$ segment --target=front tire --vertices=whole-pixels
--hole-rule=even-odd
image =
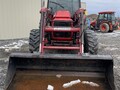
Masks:
[[[94,55],[98,53],[98,44],[97,37],[94,31],[90,30],[85,30],[84,35],[84,52],[87,53],[94,54]]]
[[[32,54],[34,52],[38,52],[39,51],[40,37],[40,30],[38,29],[34,29],[30,31],[29,42],[29,50]]]

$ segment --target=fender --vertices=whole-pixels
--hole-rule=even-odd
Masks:
[[[95,27],[97,21],[95,20],[91,22],[90,25],[94,27]]]
[[[109,23],[110,30],[113,30],[113,27],[112,23]]]

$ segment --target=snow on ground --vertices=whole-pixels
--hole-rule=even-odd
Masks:
[[[120,30],[116,30],[116,31],[109,33],[104,33],[98,32],[97,35],[99,35],[103,37],[116,37],[120,36]]]
[[[5,80],[7,69],[9,58],[10,53],[16,51],[14,52],[18,51],[22,52],[20,51],[28,51],[28,39],[23,39],[19,40],[4,40],[0,41],[0,90],[5,90],[3,89],[4,87]]]
[[[22,40],[18,40],[20,41],[10,43],[6,45],[0,46],[0,50],[1,49],[5,50],[5,52],[9,52],[13,50],[19,50],[23,45],[28,44],[28,41]]]
[[[8,62],[8,58],[1,58],[0,61],[0,90],[3,90],[4,86],[5,80],[7,69]]]

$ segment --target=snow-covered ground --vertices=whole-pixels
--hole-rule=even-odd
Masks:
[[[7,67],[9,58],[9,54],[12,52],[19,52],[17,51],[21,52],[28,51],[28,40],[26,39],[22,39],[18,40],[4,40],[0,41],[0,90],[3,90],[5,79],[6,74],[7,70]]]
[[[114,32],[110,33],[102,33],[98,32],[96,33],[98,37],[99,47],[99,54],[104,55],[111,55],[113,57],[114,63],[114,76],[115,82],[116,90],[120,90],[120,78],[119,80],[120,76],[120,30],[115,30]]]
[[[20,50],[23,45],[28,44],[28,41],[24,40],[18,40],[16,43],[15,41],[5,45],[1,46],[0,45],[0,49],[6,51],[4,52],[9,52],[13,50]]]

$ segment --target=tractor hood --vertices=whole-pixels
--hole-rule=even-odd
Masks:
[[[70,12],[66,10],[61,10],[57,11],[54,15],[53,20],[56,21],[54,20],[61,21],[59,20],[66,21],[72,21]]]

